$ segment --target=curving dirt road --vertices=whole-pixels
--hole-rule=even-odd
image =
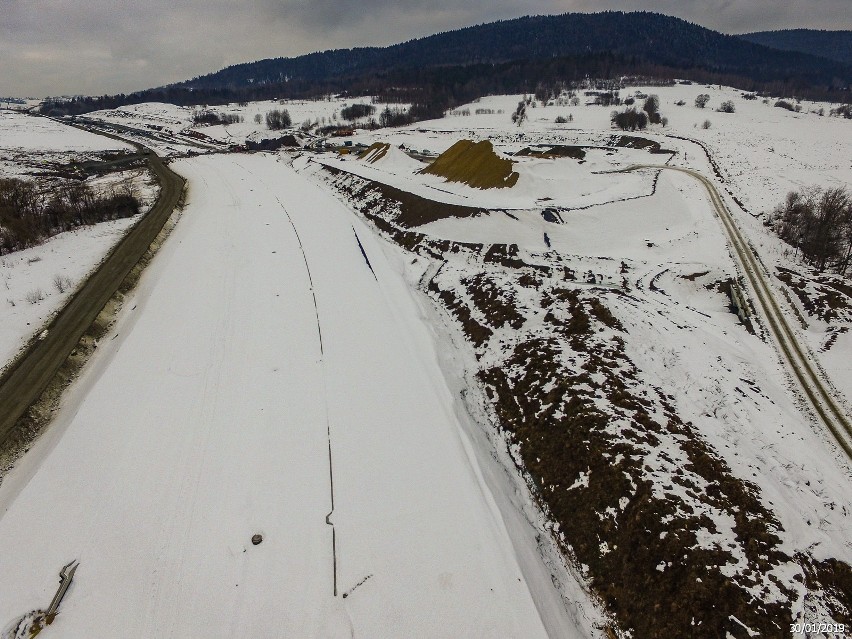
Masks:
[[[748,280],[752,294],[758,301],[760,309],[789,369],[809,401],[819,419],[831,433],[839,446],[852,461],[852,423],[842,407],[834,398],[829,385],[825,382],[808,355],[808,349],[801,344],[788,323],[773,293],[769,282],[757,258],[740,231],[713,183],[701,173],[687,168],[661,165],[633,165],[620,172],[625,172],[641,169],[665,169],[684,173],[698,180],[704,186],[719,217],[741,268]]]
[[[183,178],[169,169],[154,152],[137,144],[133,144],[142,152],[147,154],[148,164],[159,180],[162,189],[155,205],[120,241],[50,323],[43,339],[34,340],[18,357],[0,378],[0,446],[4,443],[15,424],[33,402],[37,400],[57,371],[130,271],[140,260],[171,214],[180,197],[185,182]],[[117,136],[107,136],[126,142]]]

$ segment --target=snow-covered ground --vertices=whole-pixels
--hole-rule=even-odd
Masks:
[[[100,636],[119,626],[127,635],[298,636],[597,636],[604,619],[584,583],[588,566],[563,566],[548,553],[548,529],[512,467],[519,448],[508,449],[477,373],[502,368],[512,374],[511,349],[539,339],[562,339],[554,327],[570,315],[548,296],[579,290],[585,304],[599,298],[620,325],[600,325],[599,348],[618,335],[631,366],[629,391],[650,402],[662,430],[638,444],[622,438],[631,426],[607,399],[601,372],[573,390],[610,416],[611,445],[633,445],[637,472],[646,472],[654,498],[704,516],[694,548],[727,554],[731,562],[719,569],[763,604],[784,606],[800,621],[830,614],[821,598],[799,582],[803,561],[852,560],[850,470],[808,412],[760,327],[751,335],[731,312],[721,286],[738,275],[702,186],[685,175],[651,169],[625,174],[607,173],[634,164],[673,164],[715,176],[700,141],[718,165],[717,183],[735,217],[774,277],[779,265],[811,277],[762,222],[789,189],[805,185],[850,186],[852,122],[810,112],[833,106],[802,102],[802,113],[787,112],[730,88],[680,85],[625,89],[658,95],[669,124],[633,134],[657,141],[673,155],[615,146],[609,107],[589,105],[531,107],[521,128],[509,119],[521,96],[492,96],[467,106],[470,112],[397,129],[355,132],[353,143],[393,145],[381,158],[305,153],[290,166],[293,154],[212,157],[177,161],[175,168],[190,178],[190,208],[123,311],[114,334],[70,391],[57,422],[0,485],[0,574],[16,575],[12,593],[0,581],[0,625],[48,604],[58,568],[74,557],[82,562],[55,629],[63,636]],[[520,177],[516,188],[484,191],[417,172],[423,165],[400,149],[437,154],[461,139],[490,140],[505,157],[532,145],[586,146],[584,161],[511,156]],[[443,247],[465,241],[465,248],[411,255],[360,218],[368,179],[438,202],[493,210],[475,217],[438,219],[412,229]],[[794,294],[790,317],[837,389],[852,399],[852,314],[826,320],[809,317]],[[767,571],[735,522],[737,509],[704,493],[714,483],[695,471],[691,436],[720,460],[725,489],[750,495],[747,508],[779,538]],[[242,114],[243,124],[194,128],[217,140],[234,142],[273,136],[253,115],[287,107],[296,125],[305,120],[334,122],[343,100],[216,106],[215,112]],[[473,320],[489,325],[474,296],[473,275],[493,282],[520,318],[518,326],[493,327],[477,346],[468,343],[439,292],[470,306]],[[185,136],[193,110],[165,105],[140,105],[92,116],[119,124]],[[522,261],[537,268],[513,271],[470,246],[515,246]],[[624,523],[631,494],[596,516]],[[587,355],[566,348],[557,363],[568,376]],[[45,265],[15,255],[21,275],[55,263],[40,252]],[[688,426],[666,432],[666,410]],[[589,475],[580,473],[568,490],[589,488]],[[32,274],[16,276],[17,291],[31,288]],[[735,114],[714,111],[723,100],[734,100]],[[699,92],[711,95],[706,109],[693,106]],[[616,551],[602,540],[599,560]],[[791,289],[774,279],[779,299]]]
[[[7,111],[0,111],[0,148],[4,153],[14,150],[46,152],[89,151],[93,152],[120,149],[132,150],[131,146],[105,137],[93,135],[84,131],[64,125],[48,118],[37,118],[29,115]]]
[[[108,636],[119,626],[128,636],[466,636],[533,637],[547,634],[531,591],[550,587],[550,573],[539,571],[544,583],[530,583],[518,559],[537,553],[515,548],[456,413],[420,305],[400,275],[400,259],[332,197],[270,156],[219,156],[178,162],[175,168],[190,179],[190,202],[181,222],[127,304],[114,332],[67,398],[58,421],[0,486],[0,574],[16,576],[3,582],[0,618],[9,622],[50,601],[57,569],[75,557],[81,565],[55,626],[63,637]],[[554,636],[585,636],[563,613],[548,618]],[[255,533],[264,536],[258,547],[250,542]]]
[[[642,86],[623,89],[620,96],[657,94],[668,124],[629,134],[649,138],[676,152],[668,163],[695,169],[712,178],[715,172],[700,145],[680,138],[701,142],[711,154],[725,182],[717,182],[738,222],[772,275],[779,297],[787,287],[776,277],[778,265],[807,274],[809,269],[793,259],[791,250],[763,222],[789,191],[808,186],[852,188],[852,121],[827,115],[836,104],[801,101],[801,113],[775,107],[776,98],[747,100],[740,89],[696,84],[668,86]],[[349,158],[322,161],[360,175],[390,184],[435,200],[494,208],[543,208],[549,206],[576,208],[648,194],[650,175],[621,175],[617,181],[595,173],[637,163],[664,163],[670,156],[623,148],[606,152],[591,150],[587,165],[571,159],[546,160],[515,158],[521,178],[516,189],[485,192],[428,175],[412,176],[413,170],[388,169],[389,163],[366,164]],[[580,105],[528,107],[528,120],[519,127],[512,125],[510,115],[523,95],[491,96],[455,109],[456,113],[468,111],[470,116],[454,115],[393,130],[360,131],[352,140],[369,145],[378,140],[418,151],[443,152],[459,139],[491,140],[499,152],[513,153],[531,145],[566,144],[601,146],[623,132],[610,128],[610,112],[625,108],[597,106],[580,91]],[[852,402],[852,328],[847,321],[823,322],[802,312],[809,326],[800,334],[841,395]],[[512,219],[505,216],[499,224],[522,238],[544,235],[535,213],[525,214],[535,231],[526,222],[512,225]],[[582,232],[593,247],[601,229],[583,229],[583,211],[570,213],[582,225],[553,230],[548,236]],[[470,235],[467,224],[447,219],[428,229],[442,237],[442,226],[455,226],[456,240]],[[735,113],[716,112],[721,102],[733,101]],[[698,108],[694,102],[699,93],[711,96],[705,108]],[[570,117],[572,122],[556,123],[556,117]],[[498,241],[489,230],[483,239]],[[627,202],[623,211],[637,210]],[[703,121],[710,120],[711,128],[703,129]],[[829,350],[823,347],[835,333]],[[511,236],[501,233],[502,241],[509,241]],[[790,323],[800,324],[791,312]],[[492,113],[476,114],[478,108]]]
[[[0,110],[0,177],[17,177],[30,175],[46,171],[58,164],[66,164],[71,161],[97,160],[104,153],[126,152],[133,151],[132,146],[68,126],[45,117],[36,117],[22,113]]]

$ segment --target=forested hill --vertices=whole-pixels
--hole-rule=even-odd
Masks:
[[[852,65],[797,52],[779,51],[733,36],[725,35],[673,17],[647,12],[605,12],[593,14],[570,14],[526,17],[465,28],[382,48],[361,48],[329,51],[290,58],[278,58],[237,65],[188,81],[126,95],[46,102],[42,109],[55,115],[77,114],[136,103],[156,101],[187,105],[315,96],[331,93],[380,96],[388,100],[414,103],[413,117],[439,116],[445,108],[491,93],[534,92],[540,84],[578,81],[584,78],[615,79],[624,76],[664,79],[681,78],[710,83],[722,83],[779,96],[792,96],[849,102]]]
[[[852,31],[835,31],[800,29],[787,30],[758,32],[744,34],[739,37],[748,41],[780,50],[801,52],[834,60],[852,66]]]
[[[595,14],[571,14],[527,17],[475,26],[439,34],[388,47],[329,51],[292,58],[279,58],[238,65],[176,85],[197,88],[233,88],[291,80],[314,81],[407,68],[424,68],[439,65],[461,65],[571,56],[602,52],[619,54],[678,69],[699,69],[766,82],[800,78],[816,84],[828,86],[839,79],[847,83],[852,77],[850,66],[809,55],[792,52],[782,53],[737,37],[722,34],[676,18],[654,13],[603,12]]]

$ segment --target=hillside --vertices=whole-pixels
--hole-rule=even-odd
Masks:
[[[73,103],[47,105],[56,115],[80,113],[144,102],[168,102],[182,105],[309,97],[331,93],[379,95],[421,106],[414,116],[440,116],[445,108],[488,94],[534,91],[538,82],[571,81],[586,78],[616,78],[627,75],[660,78],[682,77],[706,83],[736,85],[744,89],[848,102],[847,88],[852,80],[852,66],[798,52],[783,52],[721,33],[672,17],[650,12],[605,12],[593,14],[570,14],[526,17],[465,28],[382,48],[358,48],[319,52],[292,58],[277,58],[236,65],[181,83],[126,95],[76,99]]]
[[[834,31],[803,29],[789,29],[785,30],[758,32],[743,34],[738,37],[750,42],[764,46],[786,51],[793,51],[821,57],[837,61],[847,65],[852,64],[852,31]]]
[[[700,68],[721,73],[742,75],[758,81],[768,81],[807,75],[814,83],[831,84],[835,75],[849,81],[849,67],[800,53],[781,55],[767,47],[713,31],[677,18],[649,12],[605,12],[593,14],[566,14],[554,16],[534,16],[474,26],[431,36],[387,47],[329,51],[292,58],[279,58],[238,65],[180,84],[194,89],[229,88],[294,80],[310,81],[404,68],[421,68],[435,66],[506,62],[512,60],[551,58],[606,52],[636,57],[662,65],[685,69]]]

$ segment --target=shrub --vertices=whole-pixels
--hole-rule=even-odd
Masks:
[[[735,106],[733,101],[729,100],[722,103],[716,111],[726,113],[735,113]]]
[[[273,130],[279,130],[292,126],[292,121],[289,112],[285,109],[280,110],[276,109],[268,112],[266,115],[266,124],[268,129]]]
[[[517,108],[511,117],[513,123],[520,127],[525,119],[527,118],[526,109],[526,102],[522,100],[518,104]]]
[[[852,119],[852,104],[845,104],[830,110],[830,115],[833,116],[843,117],[847,119]]]
[[[712,124],[709,119],[707,120],[705,120],[702,125],[702,128],[706,130],[711,128]]]
[[[40,301],[44,300],[44,292],[40,289],[33,289],[26,294],[25,298],[27,302],[31,304],[35,304]]]
[[[648,115],[652,123],[654,122],[653,115],[659,113],[660,101],[658,95],[649,95],[645,100],[643,105],[643,109]]]
[[[774,103],[774,107],[782,108],[792,112],[796,110],[793,104],[785,100],[779,100]]]
[[[72,284],[71,280],[66,276],[56,274],[53,279],[54,288],[55,287],[59,293],[63,293],[67,290],[71,288]]]
[[[139,212],[140,202],[130,193],[102,195],[92,191],[86,183],[73,183],[49,187],[16,179],[0,179],[0,255],[36,245],[48,237],[79,226],[133,216]]]
[[[410,112],[402,108],[396,107],[392,108],[388,106],[381,112],[379,119],[379,126],[384,127],[392,127],[403,126],[414,121],[414,118]],[[466,115],[470,115],[469,109]]]
[[[695,99],[695,106],[698,108],[705,108],[710,99],[709,94],[699,94]]]

